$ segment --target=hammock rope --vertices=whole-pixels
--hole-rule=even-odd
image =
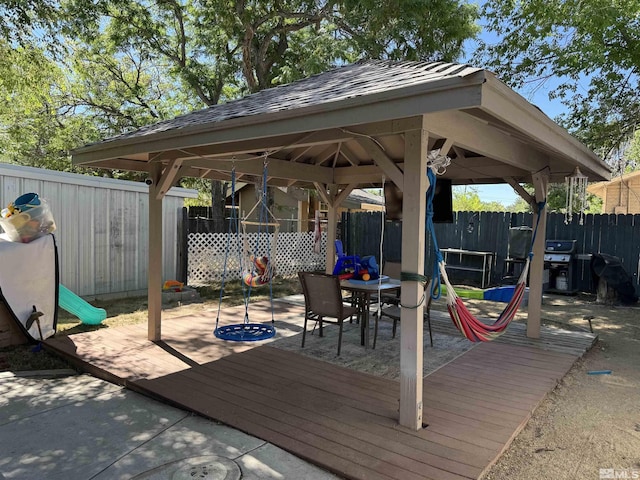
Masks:
[[[447,290],[447,308],[454,325],[468,340],[475,342],[492,340],[503,334],[515,316],[523,300],[531,261],[533,257],[533,248],[540,220],[546,201],[538,202],[537,206],[538,212],[536,224],[532,236],[531,247],[519,278],[515,286],[513,296],[499,316],[493,324],[486,324],[473,316],[456,292],[448,279],[443,256],[438,246],[433,221],[433,199],[435,192],[436,174],[429,166],[427,173],[430,184],[427,194],[427,228],[431,236],[435,257],[433,273],[433,287],[430,293],[433,299],[441,298],[441,289],[443,280]]]

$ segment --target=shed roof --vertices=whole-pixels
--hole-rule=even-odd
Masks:
[[[599,197],[604,197],[605,191],[606,188],[612,185],[618,184],[622,182],[626,182],[639,176],[640,176],[640,171],[634,171],[621,176],[617,176],[608,181],[599,182],[592,184],[587,187],[588,192],[595,195]]]
[[[263,161],[267,157],[270,183],[275,185],[356,184],[364,187],[380,185],[383,176],[397,183],[402,174],[404,158],[404,131],[425,127],[429,134],[429,148],[441,148],[452,160],[444,176],[458,184],[481,183],[503,183],[508,180],[529,181],[532,173],[548,168],[552,180],[562,180],[578,166],[592,180],[609,179],[609,170],[605,163],[535,107],[501,82],[490,71],[465,65],[447,63],[364,61],[342,67],[289,84],[268,89],[238,100],[214,106],[152,125],[76,150],[73,155],[74,164],[150,172],[170,164],[179,171],[177,176],[196,176],[227,180],[233,164],[242,181],[251,181],[262,172]]]

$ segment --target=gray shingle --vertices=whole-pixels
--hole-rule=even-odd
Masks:
[[[144,127],[139,129],[110,139],[111,140],[140,137],[166,131],[193,126],[209,124],[237,118],[297,109],[310,106],[324,104],[440,80],[452,77],[463,77],[482,70],[468,65],[438,62],[397,62],[374,60],[368,60],[348,65],[288,84],[261,91],[240,99],[217,105]]]

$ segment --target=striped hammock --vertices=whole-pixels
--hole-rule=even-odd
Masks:
[[[515,287],[513,296],[499,316],[497,320],[492,324],[486,324],[473,316],[461,299],[456,293],[448,278],[445,267],[444,261],[439,261],[440,276],[446,287],[447,293],[447,308],[454,324],[459,331],[469,340],[473,342],[485,341],[491,341],[504,333],[517,312],[522,302],[526,288],[526,281],[529,270],[530,261],[530,257],[527,257],[519,279]]]
[[[531,249],[514,290],[514,295],[496,321],[492,324],[487,324],[475,318],[456,293],[448,278],[443,257],[438,245],[433,222],[433,202],[436,186],[436,168],[430,165],[427,169],[427,176],[429,180],[429,187],[427,193],[427,214],[426,223],[427,229],[431,236],[433,248],[436,260],[433,265],[432,287],[429,293],[433,299],[440,298],[442,281],[447,289],[447,308],[454,324],[463,335],[472,342],[487,341],[493,340],[505,332],[508,326],[515,316],[522,302],[524,296],[531,258],[533,257],[533,248],[541,216],[544,214],[546,199],[536,204],[538,214],[532,237]]]

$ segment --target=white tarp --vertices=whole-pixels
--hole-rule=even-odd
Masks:
[[[27,331],[26,323],[33,311],[34,307],[43,314],[39,319],[43,340],[55,334],[57,315],[57,271],[56,248],[54,236],[49,234],[27,243],[7,241],[4,233],[0,237],[0,294],[2,299],[21,325],[23,330]],[[41,340],[37,322],[33,322],[27,333],[35,340]]]

